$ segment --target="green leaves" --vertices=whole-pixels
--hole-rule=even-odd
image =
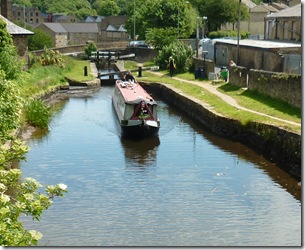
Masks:
[[[17,53],[10,36],[5,29],[6,25],[0,19],[0,246],[26,246],[37,245],[39,239],[42,237],[41,233],[34,231],[28,231],[19,220],[19,217],[24,214],[30,216],[34,219],[39,220],[43,211],[49,208],[54,197],[58,196],[62,197],[67,191],[67,186],[63,184],[47,187],[45,194],[40,193],[41,184],[32,178],[21,180],[21,171],[18,169],[12,169],[13,162],[18,162],[22,160],[26,160],[25,155],[29,148],[20,140],[16,138],[16,132],[20,125],[20,119],[24,102],[18,90],[19,86],[16,85],[14,80],[20,78],[21,72],[21,65],[18,59]],[[34,125],[44,128],[48,126],[51,116],[50,110],[42,100],[31,100],[26,103],[27,120]],[[55,64],[59,65],[63,62],[61,54],[51,51],[46,50],[41,59],[47,64]]]
[[[67,186],[64,184],[59,184],[46,187],[46,194],[43,194],[37,191],[42,186],[39,182],[32,178],[27,178],[22,182],[20,182],[21,171],[17,169],[13,169],[9,170],[0,170],[0,246],[27,246],[36,245],[43,235],[35,230],[27,231],[18,220],[22,214],[30,216],[34,219],[39,221],[43,211],[49,208],[52,203],[52,199],[57,196],[62,197],[67,191]]]
[[[48,128],[49,123],[51,119],[52,115],[51,109],[41,100],[37,99],[32,99],[26,103],[25,110],[26,118],[29,123],[30,124],[37,127],[44,129],[44,128]]]

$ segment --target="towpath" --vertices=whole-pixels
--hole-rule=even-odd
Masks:
[[[230,96],[218,91],[218,86],[212,84],[212,81],[192,81],[183,79],[176,77],[172,78],[178,81],[187,83],[197,85],[203,88],[213,94],[219,97],[228,104],[237,108],[238,109],[253,113],[262,116],[282,122],[297,126],[301,126],[301,123],[294,122],[292,121],[283,119],[276,117],[263,113],[244,107],[239,105],[235,99]],[[164,74],[159,72],[153,71],[149,71],[150,73],[161,76],[164,76]]]

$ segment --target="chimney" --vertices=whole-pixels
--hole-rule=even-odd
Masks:
[[[0,0],[1,2],[1,10],[0,14],[9,20],[12,20],[12,0]]]

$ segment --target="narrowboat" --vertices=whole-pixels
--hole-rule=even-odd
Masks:
[[[112,103],[120,124],[122,136],[127,137],[143,138],[157,135],[160,127],[160,121],[157,115],[157,103],[142,87],[139,83],[128,81],[117,80],[115,84],[114,91],[112,98]]]

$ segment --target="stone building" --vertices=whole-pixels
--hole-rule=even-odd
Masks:
[[[221,65],[228,66],[231,59],[236,62],[237,54],[239,52],[239,58],[238,65],[244,67],[248,69],[260,69],[268,71],[279,72],[286,72],[300,74],[300,68],[296,64],[296,68],[292,63],[287,62],[286,58],[290,58],[292,54],[293,55],[298,55],[300,58],[295,60],[301,60],[301,43],[284,42],[274,41],[258,40],[254,40],[246,39],[240,40],[239,49],[237,47],[237,40],[217,39],[214,45],[214,60],[216,65]]]
[[[274,40],[297,41],[301,41],[302,18],[301,3],[293,6],[276,13],[271,14],[265,17],[265,39]]]
[[[16,21],[19,23],[23,23],[25,28],[28,25],[32,27],[34,27],[44,21],[44,18],[42,14],[38,9],[39,8],[31,7],[21,7],[14,5],[12,7],[12,21]]]
[[[128,38],[127,30],[125,28],[125,24],[128,18],[128,16],[123,15],[125,16],[97,16],[95,17],[91,16],[86,18],[85,22],[90,23],[97,23],[99,29],[100,35],[100,40],[103,41],[125,40],[129,39]]]
[[[84,44],[90,41],[97,43],[100,41],[99,31],[96,23],[43,23],[39,25],[38,24],[37,28],[42,30],[49,34],[54,43],[55,47],[63,47],[69,45],[73,45]]]
[[[2,20],[6,22],[7,26],[6,25],[7,30],[12,36],[14,45],[16,46],[18,53],[21,57],[25,59],[26,62],[28,62],[28,36],[30,35],[34,35],[34,33],[26,29],[14,24],[14,23],[10,21],[12,17],[12,4],[10,0],[1,0],[1,12],[0,17]]]

